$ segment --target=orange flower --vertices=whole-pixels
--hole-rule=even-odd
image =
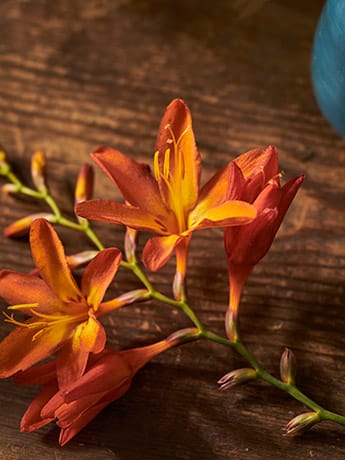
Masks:
[[[31,317],[22,323],[15,320],[12,316],[6,315],[7,321],[19,326],[0,343],[0,377],[5,378],[29,367],[59,350],[57,358],[57,375],[61,387],[83,374],[90,353],[98,353],[104,349],[107,334],[97,318],[112,309],[117,308],[124,304],[119,299],[102,303],[105,292],[116,273],[121,261],[121,254],[118,249],[112,248],[101,251],[89,264],[83,273],[80,289],[77,285],[70,271],[62,244],[52,226],[45,219],[37,219],[31,225],[30,241],[33,258],[41,278],[32,274],[25,274],[4,270],[0,272],[0,294],[10,305],[9,309],[13,311],[22,311]]]
[[[84,375],[67,386],[63,390],[59,390],[56,377],[56,365],[55,361],[36,367],[17,375],[15,379],[16,383],[30,385],[44,384],[43,388],[28,408],[21,421],[21,432],[33,431],[56,419],[61,430],[59,442],[62,446],[70,440],[100,412],[107,405],[123,396],[128,390],[134,376],[147,362],[160,353],[172,347],[187,341],[196,339],[200,332],[196,329],[181,330],[164,340],[148,346],[116,352],[107,349],[100,353],[91,357]]]
[[[93,158],[120,190],[126,201],[125,205],[109,200],[94,200],[78,204],[76,208],[77,214],[87,218],[123,224],[134,229],[152,231],[160,236],[151,238],[146,244],[143,253],[143,261],[149,269],[156,270],[163,266],[176,248],[177,272],[182,280],[185,276],[186,260],[192,232],[200,228],[238,225],[250,222],[256,215],[254,207],[242,201],[228,200],[226,196],[228,177],[223,173],[216,174],[200,191],[200,157],[195,143],[190,112],[185,103],[179,99],[175,99],[168,106],[160,125],[154,158],[154,174],[152,175],[149,167],[132,160],[123,154],[109,147],[99,147],[92,154]]]
[[[228,228],[225,229],[225,247],[227,255],[230,285],[230,297],[226,323],[228,336],[236,341],[236,322],[240,297],[244,285],[253,268],[268,251],[287,211],[305,176],[299,176],[291,180],[281,187],[277,153],[276,148],[271,146],[264,150],[256,149],[239,156],[232,164],[231,184],[229,182],[228,199],[243,199],[253,204],[257,211],[257,216],[252,222],[245,226]]]

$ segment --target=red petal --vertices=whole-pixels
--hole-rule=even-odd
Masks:
[[[57,391],[57,385],[55,382],[45,386],[31,403],[24,414],[22,418],[20,428],[22,432],[30,432],[38,429],[54,420],[54,417],[42,418],[41,415],[41,410]]]
[[[42,277],[53,291],[65,302],[69,302],[73,299],[80,300],[81,294],[69,269],[66,259],[63,246],[53,227],[45,219],[38,219],[33,222],[30,232],[30,241],[32,253],[35,263]]]
[[[83,273],[81,285],[82,292],[87,298],[88,305],[92,305],[96,311],[103,298],[107,289],[112,281],[116,273],[121,262],[121,258],[122,258],[120,250],[115,248],[110,248],[102,251],[91,261]]]

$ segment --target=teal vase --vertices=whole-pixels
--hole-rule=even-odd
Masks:
[[[322,112],[332,126],[341,136],[345,138],[345,0],[328,0],[324,6],[319,21],[315,34],[312,53],[312,60],[311,69],[313,85],[317,101]]]

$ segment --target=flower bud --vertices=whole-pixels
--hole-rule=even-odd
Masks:
[[[296,359],[294,354],[290,349],[286,348],[285,349],[281,357],[280,364],[280,370],[281,380],[285,383],[294,385],[295,383],[296,369]]]
[[[74,254],[70,255],[66,257],[67,262],[71,270],[78,268],[85,265],[93,259],[98,253],[98,251],[94,251],[90,250],[91,251],[84,251]]]
[[[127,227],[126,230],[124,245],[125,252],[127,261],[130,263],[134,263],[136,260],[136,244],[137,234],[138,234],[137,230],[129,227]]]
[[[94,171],[92,167],[89,163],[85,163],[80,170],[76,183],[75,192],[75,203],[78,203],[89,200],[93,197],[94,175]]]
[[[56,222],[56,218],[53,214],[45,213],[35,213],[37,214],[32,214],[24,217],[14,222],[5,228],[3,232],[5,236],[10,237],[20,237],[24,236],[29,233],[30,227],[33,221],[40,218],[43,218],[52,223]]]
[[[7,195],[13,193],[18,193],[19,189],[19,186],[16,184],[8,183],[2,186],[2,192],[6,194]]]
[[[174,346],[189,342],[195,340],[200,337],[200,330],[197,328],[186,328],[177,331],[171,334],[166,340],[171,343],[175,345]]]
[[[41,150],[36,150],[33,154],[31,158],[31,172],[32,180],[37,190],[44,193],[47,189],[45,182],[46,159],[44,154]]]
[[[218,384],[220,384],[220,390],[225,390],[232,387],[248,382],[257,378],[257,374],[254,368],[242,368],[241,369],[237,369],[226,374],[220,379],[219,378]]]
[[[285,429],[285,434],[289,436],[294,436],[302,434],[320,421],[319,415],[315,412],[306,412],[308,413],[303,413],[297,416],[290,420]]]
[[[11,168],[10,167],[6,160],[6,154],[4,150],[3,150],[0,145],[0,175],[7,175]]]

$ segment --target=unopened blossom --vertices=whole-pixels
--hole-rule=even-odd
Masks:
[[[85,218],[122,224],[138,230],[148,230],[159,235],[148,240],[143,251],[143,261],[149,269],[156,270],[163,266],[176,249],[177,278],[185,279],[186,261],[192,231],[203,228],[245,224],[251,221],[256,215],[255,207],[243,201],[228,199],[226,195],[228,178],[225,174],[217,174],[200,190],[200,180],[201,162],[199,153],[195,143],[190,112],[186,104],[180,99],[175,99],[168,106],[161,122],[154,157],[152,174],[148,165],[139,163],[110,147],[99,147],[92,153],[92,157],[119,189],[126,201],[125,205],[111,200],[94,200],[78,204],[76,208],[76,213]]]
[[[31,432],[55,420],[61,430],[59,442],[62,446],[69,441],[85,426],[106,406],[111,402],[121,398],[128,390],[136,373],[152,358],[172,347],[197,338],[199,334],[198,329],[188,329],[179,331],[166,339],[151,345],[117,352],[107,349],[96,355],[91,356],[84,374],[63,389],[59,389],[56,374],[56,362],[54,361],[36,367],[19,374],[15,378],[16,383],[28,385],[43,385],[43,388],[27,409],[21,421],[21,432]]]
[[[105,331],[98,318],[102,315],[125,304],[117,298],[103,303],[103,298],[108,287],[115,275],[121,261],[121,252],[115,248],[106,249],[98,253],[88,265],[83,273],[80,288],[71,273],[61,242],[52,226],[45,219],[38,219],[33,222],[30,233],[30,242],[32,254],[38,274],[27,274],[6,270],[0,271],[0,295],[9,303],[11,312],[22,311],[30,317],[24,322],[17,321],[13,315],[6,314],[7,321],[17,326],[0,344],[0,377],[4,378],[26,369],[57,351],[57,376],[61,387],[83,374],[90,353],[99,353],[104,349],[106,338]]]
[[[236,325],[238,307],[242,289],[249,275],[256,264],[265,256],[271,245],[284,217],[304,178],[302,175],[292,179],[281,187],[280,180],[280,173],[278,169],[278,160],[276,148],[271,146],[264,150],[256,149],[239,156],[232,164],[228,192],[228,199],[241,199],[253,204],[257,211],[257,217],[246,226],[241,226],[226,228],[224,233],[229,273],[230,289],[230,296],[226,324],[228,337],[236,341],[236,329],[232,330]]]

